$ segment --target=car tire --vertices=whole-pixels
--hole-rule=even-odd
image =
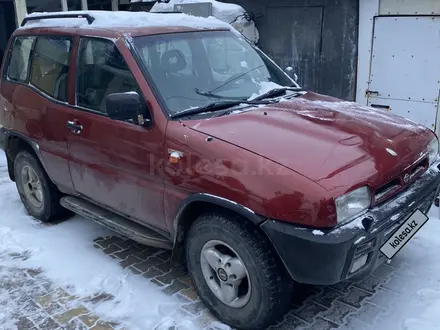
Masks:
[[[209,213],[201,216],[192,224],[185,239],[186,260],[189,272],[199,296],[208,308],[219,320],[236,329],[265,329],[283,315],[288,307],[293,288],[293,282],[271,246],[269,241],[259,229],[235,214],[223,213]],[[243,265],[246,275],[242,278],[237,290],[237,279],[243,276],[243,269]]]
[[[17,189],[21,199],[28,213],[33,217],[43,222],[51,222],[65,215],[69,212],[60,205],[61,194],[55,185],[51,182],[39,161],[34,155],[27,151],[20,151],[17,155],[14,161],[14,172]]]

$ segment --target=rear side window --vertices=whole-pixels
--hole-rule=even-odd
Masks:
[[[12,49],[8,71],[8,78],[11,80],[21,82],[27,82],[29,75],[29,70],[31,50],[32,50],[36,37],[17,37],[13,44]]]
[[[134,77],[124,59],[115,44],[109,40],[93,38],[81,38],[79,49],[77,71],[77,105],[86,108],[106,113],[106,97],[111,93],[136,92],[142,95]]]
[[[67,102],[68,73],[69,73],[69,62],[72,42],[70,38],[66,37],[38,37],[34,50],[31,68],[31,76],[30,80],[31,84],[53,98],[62,101]]]

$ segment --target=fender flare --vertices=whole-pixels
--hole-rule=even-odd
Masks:
[[[218,196],[206,193],[196,193],[190,195],[186,198],[181,203],[173,224],[174,236],[174,245],[178,244],[182,237],[181,238],[182,221],[183,215],[188,206],[195,202],[204,202],[212,204],[234,212],[240,215],[245,219],[251,222],[255,225],[258,226],[266,220],[266,218],[257,214],[249,208],[231,200]]]
[[[53,184],[53,181],[46,169],[45,163],[39,149],[39,144],[36,142],[32,140],[23,134],[15,131],[9,130],[7,130],[5,135],[5,139],[4,144],[5,142],[5,153],[7,157],[8,163],[8,168],[9,174],[12,180],[11,174],[13,174],[13,163],[8,154],[10,138],[15,137],[20,139],[26,142],[31,148],[37,157],[44,170]]]

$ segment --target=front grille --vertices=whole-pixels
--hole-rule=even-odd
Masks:
[[[427,168],[427,166],[423,164],[420,164],[412,169],[410,176],[410,180],[412,180],[417,177],[424,172]]]
[[[397,177],[375,190],[374,195],[374,203],[377,204],[384,202],[406,188],[425,172],[428,168],[429,162],[428,157],[426,157],[415,163],[404,171]]]
[[[395,179],[376,190],[374,197],[374,198],[376,202],[380,201],[389,195],[392,195],[393,193],[401,188],[400,181],[399,179]]]

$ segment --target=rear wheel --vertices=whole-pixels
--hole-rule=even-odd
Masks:
[[[50,180],[39,162],[34,155],[27,151],[19,152],[14,161],[14,173],[16,181],[16,185],[21,199],[26,209],[31,216],[44,222],[50,222],[67,213],[65,209],[60,206],[59,202],[61,195],[56,186]]]
[[[272,250],[267,238],[252,225],[243,221],[240,217],[230,214],[213,213],[200,216],[191,227],[186,238],[186,256],[188,268],[200,297],[213,314],[222,321],[234,328],[243,329],[264,329],[271,324],[286,311],[292,292],[292,282],[284,267]]]

